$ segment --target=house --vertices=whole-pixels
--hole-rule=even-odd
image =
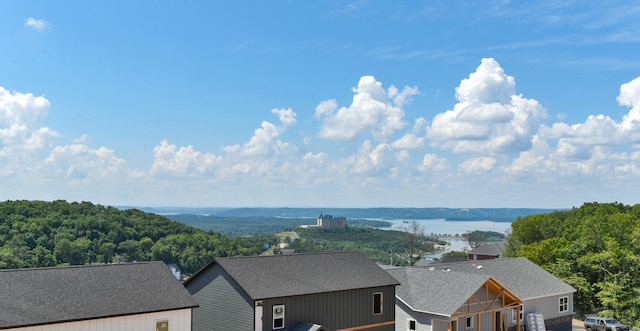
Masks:
[[[14,331],[91,330],[110,330],[129,331],[146,330],[169,331],[190,331],[192,309],[198,305],[163,262],[148,262],[144,263],[132,263],[4,270],[0,272],[0,329],[10,329]]]
[[[483,260],[499,258],[504,254],[505,246],[505,242],[499,242],[497,243],[490,243],[484,244],[474,249],[467,252],[468,260]]]
[[[481,331],[514,330],[525,324],[524,316],[531,313],[540,313],[544,320],[545,327],[554,331],[571,331],[571,324],[573,313],[573,294],[575,289],[525,258],[502,258],[496,259],[439,264],[435,266],[413,267],[413,271],[391,269],[387,271],[402,283],[396,291],[396,304],[397,330],[413,330],[406,325],[412,322],[418,330],[446,331]],[[466,277],[484,277],[475,280],[475,285],[486,279],[485,290],[487,294],[483,297],[465,287],[467,282],[472,282],[473,278]],[[464,296],[469,298],[464,304],[486,308],[481,313],[475,311],[469,316],[469,310],[456,305]],[[420,300],[430,300],[429,306],[420,305]],[[498,293],[510,294],[502,299]],[[493,303],[487,306],[487,300]]]
[[[242,331],[283,330],[307,331],[312,330],[353,330],[390,331],[395,329],[395,317],[394,300],[397,281],[371,260],[360,252],[321,253],[221,258],[215,259],[185,282],[185,286],[200,305],[193,312],[193,331],[216,330],[238,330]]]
[[[401,283],[396,292],[396,331],[401,331],[431,330],[435,331],[460,330],[498,330],[507,315],[513,310],[518,310],[523,301],[489,275],[458,272],[444,272],[437,268],[406,267],[402,268],[389,269],[388,272]]]

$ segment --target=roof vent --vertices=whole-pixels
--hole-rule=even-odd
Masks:
[[[477,265],[476,267],[477,269],[481,269],[484,267],[481,265]]]

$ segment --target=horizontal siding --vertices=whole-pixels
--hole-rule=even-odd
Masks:
[[[396,298],[396,322],[395,331],[408,331],[408,322],[411,318],[416,321],[416,331],[433,331],[433,320],[430,315],[422,313],[417,313],[412,310],[402,302]]]
[[[13,331],[128,331],[155,330],[156,321],[166,320],[169,321],[169,331],[191,331],[191,309],[182,309],[182,310],[154,313],[124,316],[73,322],[53,324],[29,327],[10,329]]]

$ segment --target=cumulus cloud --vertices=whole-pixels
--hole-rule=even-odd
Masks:
[[[14,167],[22,163],[27,163],[32,153],[43,150],[46,147],[51,145],[52,139],[60,135],[43,124],[50,108],[50,102],[43,96],[37,97],[30,93],[11,92],[1,87],[0,88],[0,161],[4,160],[8,164],[7,167]],[[2,173],[12,173],[12,170],[5,169]]]
[[[562,122],[554,123],[550,126],[542,125],[539,130],[539,135],[542,139],[551,140],[557,140],[556,156],[570,160],[585,160],[590,158],[593,153],[594,147],[605,146],[621,146],[640,143],[640,77],[621,85],[620,93],[617,99],[620,105],[631,107],[630,111],[619,122],[609,116],[601,114],[597,115],[589,115],[583,123],[569,124]]]
[[[71,145],[55,147],[48,157],[44,160],[44,165],[56,175],[74,182],[93,182],[118,177],[126,176],[130,173],[126,161],[120,158],[116,157],[114,151],[105,147],[93,149],[86,145],[82,144],[71,144]]]
[[[338,108],[336,100],[329,100],[321,102],[316,108],[315,116],[324,121],[318,135],[322,138],[340,140],[351,140],[360,135],[369,134],[381,141],[388,139],[391,135],[405,126],[404,119],[404,107],[419,91],[417,87],[406,87],[401,90],[393,86],[386,90],[382,87],[382,83],[378,81],[372,76],[361,76],[357,87],[353,89],[354,95],[351,106]]]
[[[42,31],[43,30],[49,26],[49,22],[45,20],[32,18],[31,17],[25,20],[25,26],[33,29],[38,31]]]
[[[464,174],[471,175],[478,175],[492,170],[496,164],[496,159],[491,157],[483,156],[481,157],[476,157],[467,159],[460,163],[458,167],[459,171]]]
[[[617,99],[620,105],[631,107],[629,113],[624,116],[621,126],[623,130],[632,130],[640,125],[640,77],[638,77],[633,80],[620,86],[620,93]]]
[[[202,153],[194,150],[191,145],[179,148],[175,145],[171,144],[166,140],[163,140],[160,145],[156,146],[153,151],[154,153],[154,161],[151,167],[151,173],[155,175],[161,174],[191,176],[206,174],[211,171],[221,161],[221,157],[208,153]]]
[[[278,170],[278,157],[295,151],[296,147],[290,143],[278,138],[291,126],[297,123],[296,114],[292,109],[281,108],[270,111],[279,118],[280,124],[275,124],[267,121],[263,121],[246,143],[221,147],[225,155],[218,155],[196,151],[191,145],[179,147],[164,140],[154,148],[154,161],[151,168],[151,174],[184,177],[206,176],[209,180],[226,180],[239,179],[233,176],[241,175],[243,179],[249,180],[249,177],[243,176],[249,174],[256,176],[264,175]]]
[[[625,150],[640,143],[640,77],[621,85],[619,95],[617,99],[620,105],[631,107],[628,113],[619,121],[603,114],[587,116],[584,122],[573,124],[558,122],[551,125],[542,125],[534,139],[533,148],[520,154],[506,169],[507,173],[513,178],[531,177],[537,180],[551,182],[559,177],[566,178],[575,178],[581,180],[586,176],[594,180],[608,182],[638,180],[640,166],[639,151]]]
[[[451,150],[456,153],[508,153],[526,150],[531,146],[531,138],[541,121],[546,115],[546,110],[535,100],[525,98],[521,95],[515,95],[515,81],[513,77],[507,75],[496,60],[489,58],[485,58],[474,72],[464,79],[456,89],[456,97],[459,102],[455,105],[453,109],[436,115],[428,129],[427,137],[431,140],[433,146]]]

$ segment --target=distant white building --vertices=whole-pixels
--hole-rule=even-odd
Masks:
[[[317,219],[317,224],[315,225],[303,225],[300,227],[304,228],[325,227],[343,227],[347,225],[347,218],[345,217],[334,217],[331,215],[324,215],[321,213],[319,217]]]

